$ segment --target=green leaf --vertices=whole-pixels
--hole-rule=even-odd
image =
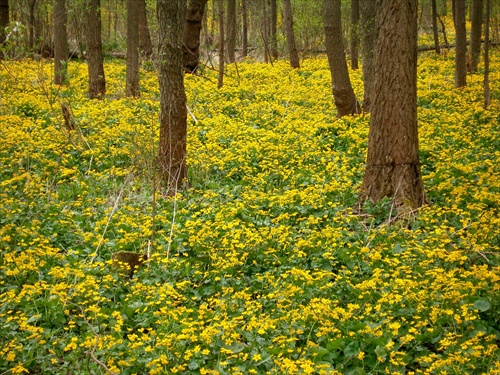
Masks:
[[[384,347],[379,345],[378,345],[375,350],[375,354],[379,357],[385,361],[386,357],[387,357],[387,353]]]
[[[357,341],[352,341],[354,342],[349,343],[344,350],[345,355],[348,356],[354,356],[358,354],[359,352],[360,345],[359,344]]]
[[[401,246],[401,244],[397,243],[394,246],[394,250],[393,248],[394,253],[399,254],[400,254],[406,250],[406,248]]]
[[[491,307],[490,303],[488,301],[484,300],[476,300],[474,304],[474,308],[480,311],[480,312],[484,312],[490,309]]]

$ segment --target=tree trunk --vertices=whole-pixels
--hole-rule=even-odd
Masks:
[[[359,108],[358,103],[353,91],[348,71],[343,41],[341,19],[341,0],[324,0],[324,15],[325,43],[330,69],[332,81],[332,89],[335,103],[339,117],[359,113]]]
[[[200,45],[200,39],[203,17],[205,9],[208,0],[190,0],[187,9],[183,32],[183,43],[184,65],[185,70],[190,73],[195,73],[199,65]]]
[[[286,34],[287,45],[288,47],[290,59],[290,64],[292,68],[300,68],[300,63],[295,41],[294,31],[293,26],[293,18],[292,13],[291,4],[290,0],[283,0],[283,15]]]
[[[100,99],[104,98],[106,91],[106,86],[103,63],[101,29],[100,0],[87,0],[85,8],[85,15],[86,25],[85,29],[86,39],[86,57],[88,62],[89,82],[89,97],[92,99]]]
[[[466,31],[465,0],[455,0],[455,22],[456,38],[455,61],[455,87],[457,88],[466,86],[467,64],[467,46]]]
[[[224,67],[224,13],[223,0],[218,0],[218,7],[219,29],[219,59],[218,82],[218,86],[219,90],[223,85]]]
[[[5,27],[7,27],[9,23],[9,4],[8,0],[0,0],[0,47],[4,47],[3,46],[6,40]],[[0,48],[0,59],[1,59],[5,58],[3,48]]]
[[[477,72],[481,51],[481,36],[482,32],[483,12],[483,0],[472,0],[472,6],[470,46],[470,72]]]
[[[242,18],[242,55],[243,57],[247,57],[248,53],[248,23],[247,4],[247,0],[242,0],[241,2]]]
[[[53,23],[54,29],[54,83],[58,85],[68,84],[67,64],[69,53],[67,31],[67,14],[65,4],[65,0],[55,0],[54,7],[54,13],[53,15],[54,19]]]
[[[139,80],[139,1],[135,0],[127,0],[127,44],[126,67],[126,96],[139,97],[140,95]]]
[[[227,47],[228,63],[234,63],[236,59],[235,57],[236,37],[236,0],[228,0],[227,15],[227,26],[226,30],[227,36]]]
[[[417,208],[426,202],[420,167],[417,122],[417,97],[416,93],[417,71],[417,0],[378,0],[376,21],[378,33],[375,54],[375,70],[374,95],[370,124],[366,170],[362,186],[362,199],[369,199],[376,202],[385,197],[391,197],[396,206]]]
[[[160,135],[158,155],[158,163],[162,183],[168,195],[175,195],[178,190],[182,188],[187,181],[186,151],[187,133],[187,120],[186,97],[184,87],[183,69],[184,65],[182,39],[186,4],[186,0],[157,0],[157,12],[159,39],[159,57],[160,111]]]
[[[351,18],[350,41],[350,48],[351,68],[354,70],[358,69],[358,56],[359,34],[360,5],[359,2],[361,0],[351,0]]]
[[[434,38],[435,52],[440,55],[441,51],[440,46],[438,29],[437,20],[437,9],[436,0],[432,0],[432,16],[433,34]]]
[[[139,34],[139,48],[140,52],[145,59],[151,59],[153,56],[153,48],[151,40],[151,37],[148,25],[147,19],[146,4],[146,0],[138,0],[138,12]]]
[[[486,0],[485,24],[484,25],[484,36],[485,40],[484,45],[484,109],[487,109],[490,103],[490,99],[489,76],[489,39],[490,35],[489,31],[490,19],[490,0]]]
[[[264,21],[262,23],[263,27],[262,36],[264,48],[264,62],[267,63],[269,62],[269,58],[268,37],[268,17],[267,4],[267,0],[262,0],[263,10],[262,12],[263,16],[262,20]]]
[[[374,66],[374,55],[376,35],[375,18],[377,9],[375,0],[360,0],[361,35],[361,41],[363,65],[362,67],[364,80],[364,94],[363,107],[364,111],[369,112],[371,111],[371,105],[373,98]]]
[[[277,59],[278,57],[277,40],[277,1],[275,0],[270,0],[270,50],[271,58],[273,59]]]
[[[35,13],[36,1],[38,0],[30,0],[29,7],[29,29],[28,46],[28,50],[31,52],[35,51],[34,50],[35,38]]]

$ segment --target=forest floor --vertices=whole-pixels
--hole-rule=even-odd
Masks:
[[[249,61],[228,67],[223,88],[217,91],[216,72],[206,68],[197,76],[185,76],[189,115],[188,158],[190,188],[166,199],[157,187],[153,168],[158,140],[158,89],[155,71],[141,70],[141,99],[125,98],[125,64],[119,60],[106,63],[107,97],[101,101],[87,99],[87,65],[70,61],[70,87],[52,86],[52,64],[44,61],[5,61],[0,69],[0,373],[115,374],[331,374],[400,373],[431,374],[500,373],[500,52],[494,50],[491,65],[492,102],[488,111],[483,109],[482,74],[468,75],[468,87],[455,90],[453,55],[419,54],[418,83],[418,114],[422,171],[429,205],[403,215],[392,208],[390,200],[359,205],[358,196],[365,165],[369,115],[336,119],[327,60],[323,57],[304,60],[301,69],[291,70],[284,60],[271,65]],[[151,254],[150,260],[129,279],[112,266],[111,255],[121,250]],[[75,130],[67,130],[61,111],[61,102],[69,106]],[[351,72],[355,93],[362,98],[361,71]]]

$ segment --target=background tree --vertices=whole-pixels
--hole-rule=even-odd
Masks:
[[[348,71],[343,41],[341,19],[341,0],[324,0],[324,11],[325,45],[329,63],[332,82],[332,89],[335,103],[338,113],[338,117],[359,113],[359,107],[358,102],[352,88]]]
[[[54,27],[54,84],[68,84],[67,62],[69,55],[67,29],[67,16],[65,0],[55,0],[54,5],[53,23]]]
[[[234,63],[236,59],[235,57],[236,39],[236,0],[228,0],[227,5],[228,3],[227,10],[227,21],[226,25],[227,41],[226,39],[227,47],[227,54],[229,63]]]
[[[187,119],[186,98],[183,74],[184,64],[182,39],[185,16],[186,0],[157,0],[157,11],[159,42],[159,53],[158,57],[160,93],[160,135],[158,155],[158,162],[161,179],[163,186],[166,190],[167,195],[174,195],[187,181],[186,151],[187,133]]]
[[[465,15],[466,11],[465,0],[455,0],[455,27],[456,37],[455,60],[455,86],[457,88],[466,86],[467,64],[467,47],[466,24],[466,17]]]
[[[439,32],[437,22],[437,7],[436,0],[431,0],[432,16],[432,22],[433,32],[435,51],[438,54],[442,53],[441,52],[439,38]]]
[[[89,80],[89,97],[92,99],[96,98],[100,99],[104,97],[106,92],[106,85],[103,62],[101,30],[101,23],[100,0],[86,0],[85,5],[85,13],[84,15],[86,23],[85,31],[86,41],[86,57],[88,62]]]
[[[275,0],[270,0],[270,54],[272,59],[276,59],[278,58],[277,35],[277,1]]]
[[[144,58],[148,59],[152,58],[153,54],[153,48],[148,24],[147,15],[146,0],[137,0],[138,13],[139,33],[139,46],[140,52]]]
[[[484,36],[485,40],[484,45],[484,109],[487,109],[490,103],[490,97],[489,76],[489,50],[490,40],[489,42],[490,34],[490,17],[491,7],[490,0],[486,0],[485,22],[484,27]]]
[[[126,96],[140,97],[139,78],[139,5],[139,1],[135,0],[127,0],[127,45],[126,68]]]
[[[296,45],[293,25],[293,21],[292,10],[290,0],[283,0],[283,15],[286,34],[286,37],[290,60],[290,64],[292,68],[300,68],[300,62],[298,54]]]
[[[4,44],[6,39],[5,29],[8,25],[9,23],[9,1],[7,0],[0,0],[0,47],[3,47]],[[4,58],[4,51],[0,49],[0,58]]]
[[[369,112],[371,111],[371,107],[373,95],[374,73],[374,53],[376,37],[375,17],[377,9],[375,0],[360,0],[361,39],[363,66],[362,64],[364,87],[364,92],[363,107],[364,111]]]
[[[351,67],[353,70],[358,69],[358,56],[359,34],[359,24],[360,12],[359,5],[360,7],[359,0],[351,0],[351,18],[350,41],[350,49]]]
[[[248,53],[248,19],[247,4],[247,0],[241,0],[242,22],[242,55],[243,57],[247,57]]]
[[[218,86],[219,90],[223,85],[224,67],[224,57],[225,59],[224,52],[224,13],[223,0],[218,0],[218,8],[219,30],[219,58],[218,81]]]
[[[362,187],[362,197],[376,202],[385,197],[392,197],[394,203],[398,206],[420,207],[426,201],[420,167],[417,122],[417,97],[416,93],[417,69],[417,0],[377,0],[377,37],[375,55],[375,75],[373,103],[370,124],[367,162]]]
[[[481,49],[481,42],[483,19],[483,0],[472,0],[471,19],[470,51],[470,72],[477,72],[480,57]]]
[[[183,43],[184,65],[187,72],[194,73],[198,67],[199,63],[200,47],[200,38],[205,9],[207,0],[189,0],[183,32]]]

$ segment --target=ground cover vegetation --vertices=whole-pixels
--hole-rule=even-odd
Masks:
[[[155,72],[141,70],[141,99],[124,98],[125,64],[117,60],[106,63],[107,97],[102,100],[87,100],[87,65],[75,62],[69,64],[71,87],[52,86],[51,63],[29,60],[4,62],[1,70],[0,195],[0,373],[231,374],[500,373],[500,210],[500,121],[498,84],[492,85],[492,106],[482,109],[482,75],[469,75],[467,88],[454,90],[454,55],[420,54],[418,73],[418,113],[423,176],[429,205],[397,217],[389,200],[359,206],[358,198],[366,154],[369,115],[335,118],[327,58],[304,59],[300,69],[291,70],[285,61],[263,64],[250,61],[227,67],[224,87],[217,91],[216,73],[208,69],[197,76],[185,76],[190,113],[188,144],[189,189],[166,199],[156,187],[153,167],[158,138],[158,86]],[[112,264],[111,256],[118,251],[150,252],[151,258],[130,277]],[[499,51],[492,51],[491,82],[500,82]],[[62,101],[70,108],[74,130],[67,130],[59,108]],[[361,71],[350,72],[356,96],[362,97]]]

